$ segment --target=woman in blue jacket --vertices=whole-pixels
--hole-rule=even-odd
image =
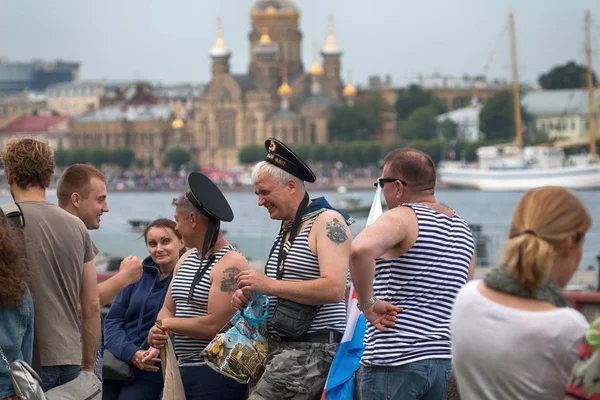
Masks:
[[[157,219],[149,224],[145,230],[143,236],[150,255],[142,262],[143,270],[142,278],[136,283],[127,287],[117,295],[104,322],[105,348],[118,358],[133,365],[135,381],[127,382],[104,379],[103,386],[103,400],[154,400],[160,397],[163,386],[162,372],[156,367],[141,362],[145,352],[143,348],[148,332],[153,325],[162,306],[172,277],[172,273],[180,257],[185,250],[184,242],[179,232],[175,230],[176,223],[168,219]]]
[[[30,365],[32,361],[34,316],[33,303],[28,288],[30,281],[30,272],[22,237],[18,231],[11,227],[4,216],[0,211],[0,348],[4,356],[0,358],[0,399],[17,400],[8,368],[6,364],[18,360],[24,360]],[[2,359],[6,357],[6,362]]]

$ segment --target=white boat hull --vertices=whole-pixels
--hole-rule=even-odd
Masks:
[[[439,180],[443,184],[453,188],[475,189],[485,191],[523,191],[542,186],[561,186],[576,190],[583,190],[600,189],[600,163],[587,165],[547,169],[483,169],[454,166],[443,166],[438,169]]]

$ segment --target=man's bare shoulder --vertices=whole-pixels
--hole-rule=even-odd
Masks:
[[[246,269],[248,268],[248,262],[244,255],[237,251],[231,251],[228,252],[221,258],[217,264],[215,264],[215,268],[221,269],[230,266]]]
[[[351,234],[348,226],[343,216],[337,210],[327,210],[319,215],[316,220],[313,228],[313,232],[324,232],[327,238],[332,242],[337,245],[344,243],[351,240]]]
[[[400,219],[404,219],[414,217],[416,218],[416,214],[414,210],[409,206],[405,205],[401,205],[384,212],[382,216],[386,218],[396,219],[396,218]]]

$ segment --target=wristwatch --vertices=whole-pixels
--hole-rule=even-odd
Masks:
[[[363,303],[361,303],[357,304],[357,308],[361,311],[363,311],[370,308],[371,307],[376,303],[377,300],[374,296],[372,297]]]

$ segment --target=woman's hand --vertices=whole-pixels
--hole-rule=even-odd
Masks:
[[[149,349],[144,352],[144,356],[142,358],[142,362],[145,364],[149,365],[153,365],[158,362],[160,362],[159,353],[160,355],[160,350],[156,348],[152,347],[149,348]]]
[[[147,364],[143,362],[144,356],[145,358],[146,351],[142,350],[138,350],[131,358],[131,362],[134,366],[140,370],[146,370],[144,371],[154,372],[158,371],[158,367],[155,366],[151,364]]]

